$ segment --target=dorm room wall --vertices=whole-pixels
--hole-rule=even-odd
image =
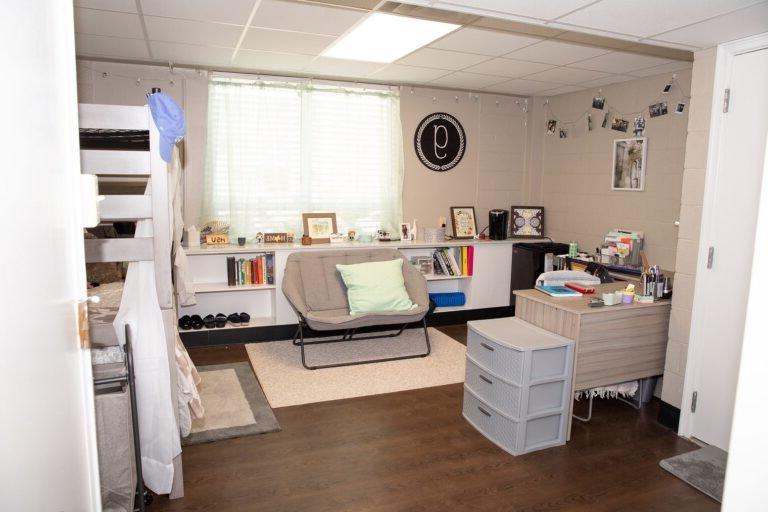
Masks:
[[[587,131],[586,119],[581,119],[577,125],[568,125],[568,138],[560,139],[558,134],[546,135],[543,126],[532,136],[543,138],[540,175],[531,177],[532,181],[541,180],[541,189],[531,196],[532,203],[540,202],[546,209],[546,233],[558,242],[578,241],[580,249],[591,252],[601,243],[606,232],[613,228],[644,230],[646,234],[645,250],[650,262],[670,270],[675,268],[678,229],[673,223],[679,219],[688,118],[688,106],[682,116],[673,112],[681,93],[676,87],[663,97],[669,104],[669,114],[651,119],[648,114],[648,105],[661,94],[663,88],[670,80],[672,73],[658,75],[551,97],[548,106],[542,106],[546,98],[535,97],[532,114],[546,120],[553,114],[563,121],[573,121],[589,108],[592,116],[593,131]],[[611,191],[611,179],[613,140],[632,137],[633,116],[626,116],[630,129],[625,133],[601,127],[604,113],[614,108],[626,113],[642,111],[647,123],[645,135],[647,139],[646,186],[644,192]],[[690,94],[691,70],[676,71],[677,80],[686,95]],[[599,88],[609,104],[603,111],[590,108]],[[533,174],[537,174],[536,167],[531,167]]]
[[[508,208],[514,203],[525,203],[527,176],[525,172],[526,125],[528,116],[514,97],[426,88],[403,87],[401,93],[401,116],[405,169],[403,199],[403,222],[418,219],[420,226],[436,226],[438,216],[449,218],[450,206],[475,206],[479,230],[486,225],[490,208]],[[187,225],[199,224],[202,198],[202,182],[207,100],[207,73],[183,68],[175,68],[172,75],[167,67],[82,60],[77,62],[79,102],[136,105],[146,103],[145,93],[153,87],[159,87],[172,96],[184,108],[187,119],[188,129],[184,167],[184,218]],[[427,115],[434,112],[446,112],[455,115],[465,128],[468,149],[460,164],[449,172],[434,172],[422,165],[416,156],[413,139],[418,123]]]

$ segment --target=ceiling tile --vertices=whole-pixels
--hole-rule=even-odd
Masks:
[[[584,90],[584,88],[579,86],[571,85],[566,85],[553,89],[549,89],[542,92],[541,94],[548,96],[552,96],[574,92]]]
[[[340,35],[366,15],[365,11],[322,6],[303,3],[289,2],[277,0],[263,0],[256,12],[252,26],[328,35]]]
[[[448,87],[468,89],[481,89],[504,81],[506,78],[462,72],[455,72],[431,81],[429,85],[436,85]]]
[[[634,71],[629,74],[639,77],[653,76],[655,75],[674,72],[692,68],[692,63],[683,61],[674,61],[670,63]]]
[[[678,43],[704,48],[710,47],[720,43],[727,42],[759,33],[764,32],[768,29],[768,2],[734,12],[718,18],[705,21],[689,26],[654,36],[654,40]]]
[[[305,70],[306,73],[317,76],[342,77],[363,78],[383,67],[382,63],[349,60],[324,57],[316,57]]]
[[[697,0],[645,0],[640,4],[635,0],[613,0],[599,2],[560,18],[559,22],[643,37],[647,37],[726,13],[757,3],[756,0],[708,0],[704,2]]]
[[[598,56],[611,51],[607,49],[562,42],[552,40],[548,40],[534,44],[511,53],[504,56],[511,58],[522,60],[552,64],[557,65],[566,65],[581,60]]]
[[[477,64],[487,59],[487,57],[479,55],[441,50],[430,48],[423,48],[399,60],[398,63],[402,64],[440,69],[453,70],[460,70],[472,65]]]
[[[553,67],[552,65],[501,58],[495,58],[465,69],[465,71],[513,78],[527,75],[549,69]]]
[[[255,71],[280,72],[298,72],[304,69],[312,60],[312,56],[304,55],[269,52],[240,49],[235,59],[232,64],[234,67],[247,69]]]
[[[586,87],[598,87],[615,83],[623,82],[636,79],[638,78],[633,76],[627,75],[610,75],[605,77],[593,80],[590,80],[582,83],[579,85]]]
[[[152,41],[150,43],[154,58],[163,61],[171,61],[175,63],[208,66],[218,66],[227,67],[231,66],[231,57],[234,49],[208,46],[201,46],[178,43]]]
[[[475,10],[488,11],[492,14],[500,15],[505,18],[504,14],[531,18],[546,19],[553,19],[593,2],[595,0],[549,0],[545,1],[537,0],[474,0],[470,1],[452,0],[447,0],[435,3],[444,4],[447,9],[451,6],[463,6],[470,7]]]
[[[485,89],[486,91],[509,94],[529,95],[538,93],[547,90],[551,90],[558,87],[561,87],[561,84],[546,82],[541,82],[524,79],[514,79],[498,84],[494,85]]]
[[[620,74],[657,65],[665,64],[671,62],[670,59],[656,57],[626,52],[612,52],[600,56],[578,62],[573,65],[581,68]]]
[[[395,64],[391,64],[369,76],[369,78],[377,80],[399,82],[413,83],[426,82],[448,74],[449,71],[444,70]]]
[[[526,78],[533,80],[559,83],[564,84],[577,84],[586,81],[606,77],[608,73],[597,71],[580,69],[565,67],[560,67],[527,76]]]
[[[278,52],[314,55],[318,55],[335,40],[335,37],[322,35],[292,32],[251,27],[247,32],[242,44],[242,48]]]
[[[86,34],[139,39],[143,39],[144,35],[141,26],[139,16],[135,14],[88,9],[82,8],[74,8],[74,17],[75,31],[79,33]]]
[[[101,56],[117,58],[138,59],[148,59],[149,55],[146,44],[144,40],[90,35],[80,34],[76,34],[76,54],[80,56]]]
[[[141,0],[143,14],[148,15],[227,23],[245,25],[247,21],[254,4],[254,0],[228,0],[224,3],[207,0]]]
[[[244,27],[229,24],[215,23],[148,16],[144,16],[145,22],[150,40],[228,47],[234,48]]]
[[[490,56],[500,56],[542,40],[541,38],[519,35],[497,31],[473,28],[462,28],[429,45],[431,48],[436,48]]]
[[[131,13],[137,13],[135,0],[74,0],[74,6],[104,10]]]

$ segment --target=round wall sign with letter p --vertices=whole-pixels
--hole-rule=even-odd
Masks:
[[[466,146],[465,133],[462,126],[456,118],[446,113],[433,113],[424,118],[419,124],[414,138],[415,150],[421,162],[428,168],[434,171],[447,171],[458,165],[464,155]]]

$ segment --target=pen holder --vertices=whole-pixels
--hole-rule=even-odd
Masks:
[[[633,303],[635,294],[633,293],[628,293],[624,292],[623,295],[622,302],[625,304],[631,304]]]

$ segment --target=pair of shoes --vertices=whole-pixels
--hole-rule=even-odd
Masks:
[[[193,329],[198,330],[202,328],[204,324],[204,320],[198,315],[185,315],[178,319],[178,325],[181,330],[186,330]]]
[[[233,326],[248,325],[250,320],[250,315],[244,312],[240,313],[233,313],[228,316],[227,319]]]
[[[211,314],[207,315],[203,320],[206,328],[222,328],[226,326],[227,318],[223,313],[218,313],[215,317]]]

